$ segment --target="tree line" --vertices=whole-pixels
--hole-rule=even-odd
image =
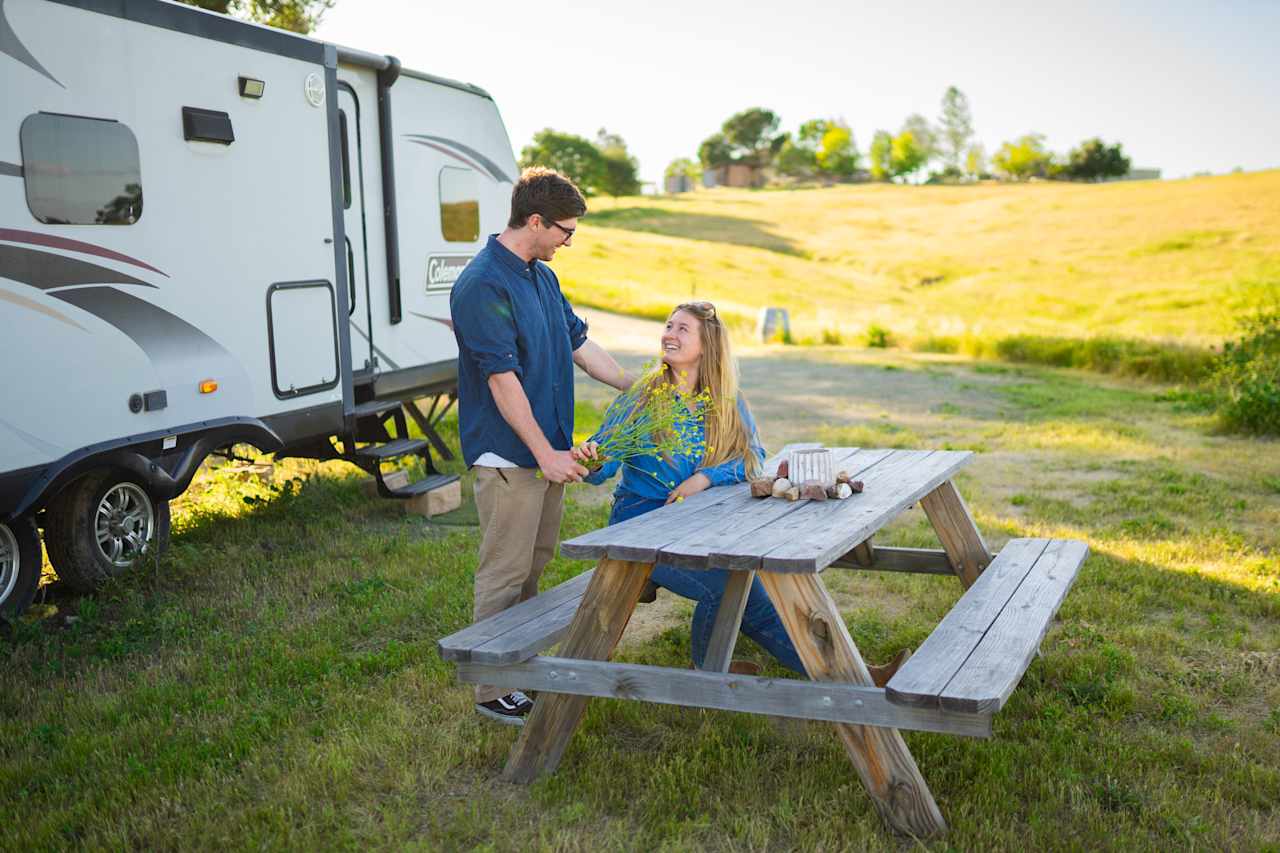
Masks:
[[[1127,175],[1131,164],[1120,143],[1108,144],[1098,138],[1087,139],[1061,157],[1048,150],[1043,135],[1032,133],[1004,143],[990,158],[974,134],[972,113],[968,98],[954,85],[943,94],[938,118],[934,122],[919,113],[910,115],[896,133],[881,129],[875,131],[865,156],[858,148],[851,127],[841,118],[816,118],[803,122],[795,133],[779,132],[780,118],[773,110],[757,107],[734,114],[723,122],[719,131],[701,141],[696,158],[677,158],[668,165],[665,175],[699,179],[705,170],[737,165],[771,169],[780,177],[796,180],[850,181],[854,180],[915,181],[925,172],[928,182],[955,183],[996,177],[1007,180],[1048,179],[1091,181]]]
[[[615,197],[640,193],[639,162],[629,153],[623,138],[602,128],[598,131],[595,140],[546,128],[535,134],[531,143],[523,148],[519,160],[520,167],[541,166],[552,168],[571,178],[587,196],[606,194]]]

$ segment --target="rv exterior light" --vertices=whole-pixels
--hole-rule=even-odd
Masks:
[[[199,387],[200,394],[209,394],[218,391],[218,381],[211,379],[207,379],[200,382]]]
[[[239,76],[239,92],[242,97],[257,99],[262,98],[265,90],[265,81],[243,76]]]

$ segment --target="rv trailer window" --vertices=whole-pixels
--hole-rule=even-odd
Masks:
[[[128,127],[115,121],[48,113],[37,113],[27,117],[21,125],[20,138],[27,205],[36,219],[47,224],[85,224],[130,225],[138,221],[142,213],[142,193],[138,144]]]
[[[479,198],[479,185],[477,173],[469,169],[452,167],[442,167],[439,179],[441,224],[444,240],[452,242],[473,242],[478,239],[480,231]]]

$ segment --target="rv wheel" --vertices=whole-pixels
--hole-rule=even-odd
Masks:
[[[45,540],[51,563],[61,579],[77,591],[90,592],[107,580],[127,573],[154,551],[163,553],[168,544],[170,521],[168,501],[155,501],[140,483],[113,472],[88,474],[72,483],[50,503],[46,511]]]
[[[7,523],[0,523],[0,618],[13,619],[20,615],[33,600],[40,579],[42,559],[39,534],[31,518],[23,517]]]

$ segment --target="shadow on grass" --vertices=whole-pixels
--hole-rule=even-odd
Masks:
[[[767,222],[747,218],[676,211],[655,207],[636,207],[592,212],[587,220],[591,225],[677,237],[753,247],[797,257],[808,257],[807,253],[782,236],[772,231]]]

